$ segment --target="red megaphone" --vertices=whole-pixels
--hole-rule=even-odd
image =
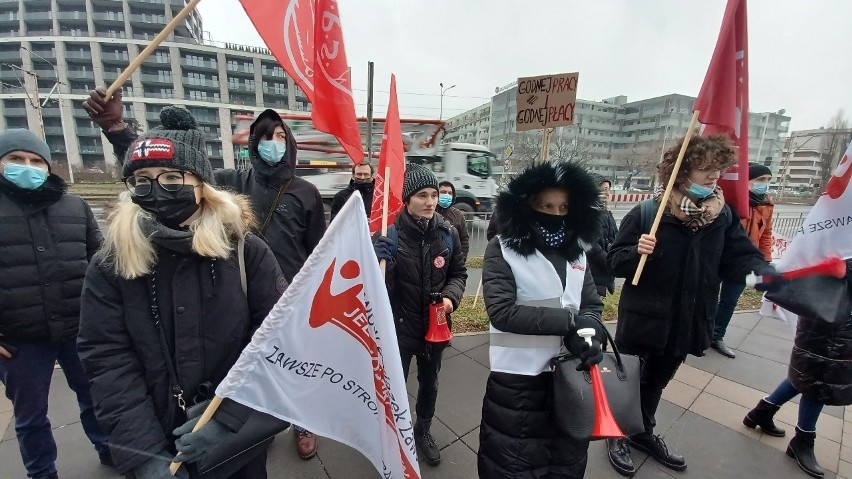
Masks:
[[[446,314],[443,303],[443,296],[439,293],[432,294],[431,303],[429,306],[429,324],[427,333],[425,340],[431,343],[444,343],[452,340],[452,334],[449,329],[446,318]]]
[[[592,438],[621,438],[625,436],[618,425],[614,417],[609,404],[598,366],[594,364],[590,369],[590,375],[595,407],[595,419],[592,434]],[[595,334],[594,328],[584,328],[577,331],[577,334],[584,338],[590,346],[592,343],[591,339]]]

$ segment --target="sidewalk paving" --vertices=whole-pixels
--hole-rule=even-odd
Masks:
[[[761,319],[755,312],[741,312],[734,316],[725,342],[737,350],[737,359],[726,359],[711,349],[703,358],[690,357],[665,391],[657,416],[657,432],[664,435],[670,448],[684,455],[689,467],[682,474],[665,468],[642,453],[634,452],[638,479],[695,478],[807,478],[784,452],[796,420],[797,404],[786,404],[776,417],[789,434],[784,438],[774,438],[744,427],[741,421],[746,412],[777,385],[786,374],[793,333],[790,326],[773,320]],[[475,478],[481,403],[488,374],[488,334],[457,336],[445,353],[433,434],[442,450],[442,464],[436,468],[421,463],[422,478],[463,479]],[[280,435],[271,446],[268,465],[269,478],[291,478],[372,479],[380,477],[366,459],[349,447],[320,437],[318,456],[304,462],[295,455],[293,433]],[[84,435],[79,420],[76,402],[61,373],[57,369],[50,396],[50,416],[59,450],[57,465],[62,479],[103,479],[118,477],[114,471],[99,465],[96,454]],[[826,407],[818,422],[817,455],[829,478],[852,479],[852,407]],[[25,478],[12,422],[11,405],[3,397],[0,401],[0,431],[5,431],[0,444],[0,477],[7,479]],[[603,440],[590,445],[586,478],[619,478],[607,461]],[[415,371],[407,387],[410,395],[416,391]]]

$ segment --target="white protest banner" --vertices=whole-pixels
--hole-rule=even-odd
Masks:
[[[319,435],[347,444],[364,454],[385,479],[416,479],[420,477],[415,450],[411,417],[391,309],[386,288],[370,239],[362,197],[356,191],[345,205],[290,286],[265,320],[217,390],[215,394],[304,427]]]
[[[852,175],[852,144],[851,142],[826,187],[825,191],[808,214],[805,220],[777,263],[777,270],[787,271],[814,265],[830,257],[837,257],[845,259],[852,258],[852,190],[849,186]],[[789,321],[793,315],[765,299],[760,310],[761,315]]]
[[[516,132],[549,128],[570,125],[574,123],[577,90],[578,72],[519,78],[517,84],[517,99]]]

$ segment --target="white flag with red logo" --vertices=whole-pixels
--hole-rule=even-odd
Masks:
[[[780,271],[788,271],[815,265],[831,257],[847,259],[852,258],[852,203],[852,189],[849,184],[852,179],[852,142],[850,144],[827,185],[825,191],[808,214],[803,224],[778,262],[776,267]],[[790,320],[793,316],[778,306],[764,299],[761,309],[761,315]]]
[[[290,286],[272,310],[216,391],[217,395],[304,427],[321,436],[330,438],[356,448],[368,458],[385,479],[420,478],[415,450],[411,416],[391,309],[385,284],[370,239],[363,202],[359,192],[355,192],[343,208]]]

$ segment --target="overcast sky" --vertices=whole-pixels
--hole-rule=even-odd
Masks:
[[[385,116],[390,73],[396,73],[402,117],[439,118],[440,84],[455,85],[443,98],[443,119],[448,118],[489,101],[495,89],[524,76],[579,71],[578,97],[596,101],[622,94],[630,101],[673,93],[697,96],[714,48],[725,7],[725,0],[377,0],[339,0],[347,55],[351,67],[358,115],[366,112],[367,61],[375,61],[375,115]],[[849,60],[851,42],[852,0],[748,0],[751,112],[786,110],[793,130],[823,127],[840,108],[852,117],[852,64]],[[198,4],[205,27],[215,41],[264,46],[238,0],[206,0]]]

